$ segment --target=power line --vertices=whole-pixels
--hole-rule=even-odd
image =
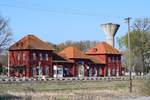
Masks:
[[[54,13],[68,15],[75,15],[84,16],[95,17],[99,17],[112,18],[124,19],[126,17],[120,16],[114,16],[110,15],[98,14],[91,14],[83,12],[79,13],[81,12],[69,12],[59,11],[47,9],[43,9],[35,7],[29,7],[25,6],[27,7],[14,5],[4,4],[0,4],[2,6],[14,8],[19,8],[29,10],[31,10],[43,12]]]

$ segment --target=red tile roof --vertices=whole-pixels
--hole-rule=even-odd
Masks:
[[[26,36],[14,44],[8,49],[11,50],[23,50],[28,49],[26,50],[33,49],[36,50],[34,49],[39,50],[53,50],[52,46],[51,46],[47,43],[41,40],[35,36],[33,35],[28,35]]]
[[[87,54],[121,54],[117,49],[112,47],[112,46],[105,42],[102,42],[98,44],[94,47],[90,49],[85,53]]]
[[[59,54],[64,56],[68,58],[72,58],[81,59],[89,59],[88,56],[85,55],[85,54],[75,47],[69,47],[65,48],[63,51],[62,50]]]
[[[74,63],[74,61],[67,58],[55,52],[53,52],[52,55],[53,62],[59,62],[70,63]]]
[[[106,64],[106,62],[98,57],[97,56],[89,55],[88,54],[89,59],[96,64]]]
[[[86,55],[78,49],[75,47],[67,47],[67,48],[60,52],[59,55],[64,56],[62,57],[67,58],[72,59],[70,58],[79,59],[87,59],[91,61],[96,64],[105,64],[105,63],[100,61],[99,58],[91,55]]]

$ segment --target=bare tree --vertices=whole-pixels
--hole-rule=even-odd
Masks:
[[[100,42],[98,41],[92,41],[88,40],[78,41],[71,41],[70,40],[66,41],[66,42],[55,45],[54,44],[53,46],[57,52],[58,52],[68,47],[69,46],[73,46],[84,52],[86,52],[89,48],[93,47],[98,43]],[[50,44],[52,45],[53,44],[49,43]]]
[[[145,60],[149,59],[150,58],[145,59],[145,55],[148,55],[148,52],[150,52],[150,18],[141,18],[137,19],[133,22],[132,29],[130,33],[130,37],[131,49],[131,63],[134,67],[134,71],[137,72],[142,72],[146,74],[148,72],[147,67],[149,66],[145,66]],[[128,34],[126,34],[126,35],[122,37],[118,40],[120,47],[125,47],[125,51],[129,49],[127,49],[128,47]],[[128,56],[126,56],[126,59],[128,59]]]
[[[146,32],[150,30],[150,18],[139,18],[135,20],[133,26],[132,27],[134,31]]]
[[[11,28],[10,30],[8,23],[8,20],[1,16],[0,17],[0,52],[1,50],[2,49],[6,47],[8,47],[9,44],[11,40],[11,34],[12,36],[11,32]]]

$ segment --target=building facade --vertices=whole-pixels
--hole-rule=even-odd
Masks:
[[[106,42],[102,42],[98,44],[94,47],[90,49],[86,52],[87,55],[91,55],[97,57],[98,57],[99,61],[103,63],[104,65],[104,67],[102,69],[103,76],[117,76],[122,75],[122,71],[121,58],[121,53],[116,49],[111,46],[107,43]]]
[[[101,76],[99,69],[102,69],[99,67],[101,67],[104,65],[99,62],[98,61],[96,57],[91,57],[86,55],[78,49],[75,47],[68,47],[66,48],[59,53],[61,55],[64,57],[65,57],[73,61],[74,62],[71,70],[73,78],[74,77],[94,77]]]
[[[52,57],[52,63],[53,73],[53,77],[56,77],[54,78],[59,77],[73,77],[72,67],[74,63],[74,61],[70,60],[67,58],[62,56],[55,52],[53,52]]]
[[[52,46],[33,35],[28,35],[23,38],[14,44],[9,48],[9,56],[8,54],[9,60],[9,71],[11,76],[16,77],[32,77],[36,78],[41,77],[90,77],[111,76],[117,76],[122,75],[121,57],[121,53],[116,49],[111,46],[105,42],[102,42],[98,44],[94,47],[89,49],[86,53],[81,52],[80,50],[75,47],[68,47],[58,53],[56,53],[52,47]]]
[[[22,77],[38,77],[43,75],[47,76],[52,77],[52,56],[53,48],[49,45],[38,38],[36,36],[32,35],[27,35],[27,36],[23,38],[14,44],[9,48],[9,62],[10,74],[11,76]]]

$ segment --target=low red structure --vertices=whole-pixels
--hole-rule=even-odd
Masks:
[[[74,47],[67,47],[66,49],[62,50],[59,54],[73,61],[74,61],[74,63],[72,67],[71,68],[72,76],[75,77],[84,77],[101,76],[101,74],[99,70],[100,69],[102,69],[99,67],[103,67],[101,65],[103,64],[99,63],[96,57],[90,57],[86,55],[78,49]]]
[[[122,71],[121,60],[121,53],[116,49],[111,46],[105,42],[102,42],[98,44],[94,47],[90,49],[86,52],[87,55],[91,55],[97,57],[98,57],[99,61],[103,63],[104,65],[105,63],[105,67],[102,68],[103,77],[104,76],[117,76],[122,75]]]
[[[72,71],[72,67],[74,63],[74,61],[62,56],[62,55],[57,54],[59,53],[53,52],[52,55],[52,63],[53,73],[53,77],[73,77]]]
[[[11,76],[22,77],[37,77],[37,75],[43,75],[47,76],[52,77],[52,56],[53,48],[48,44],[44,42],[35,36],[33,35],[27,35],[27,36],[23,38],[14,44],[9,48],[9,60],[10,74]]]

